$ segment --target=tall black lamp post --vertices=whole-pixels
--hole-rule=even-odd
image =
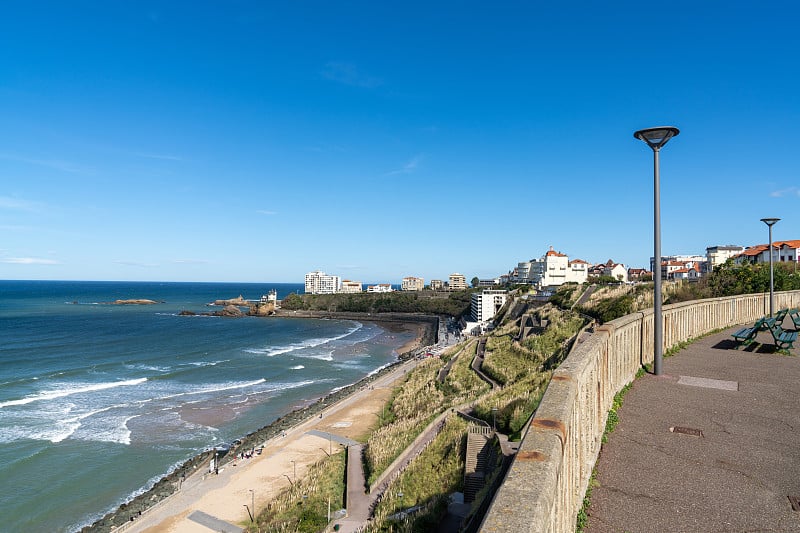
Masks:
[[[769,287],[770,291],[769,306],[769,313],[770,317],[774,317],[774,282],[773,259],[772,230],[772,226],[781,220],[778,218],[762,218],[761,221],[765,223],[769,229],[769,257],[770,279],[770,283]]]
[[[663,345],[663,336],[662,293],[661,250],[660,203],[659,151],[672,138],[679,134],[678,128],[672,127],[653,127],[634,132],[634,137],[645,142],[653,151],[654,155],[654,270],[653,274],[654,282],[654,375],[662,375]]]

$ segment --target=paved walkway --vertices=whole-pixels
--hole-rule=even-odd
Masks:
[[[202,512],[203,511],[195,511],[187,518],[204,526],[210,530],[222,533],[243,533],[244,529]]]
[[[758,340],[764,343],[741,351],[734,350],[730,335],[736,328],[701,339],[664,362],[664,376],[647,375],[635,381],[619,412],[620,422],[603,448],[597,464],[597,486],[592,490],[588,532],[641,532],[800,531],[800,511],[793,511],[790,498],[800,495],[800,348],[793,348],[791,357],[772,352],[770,332],[759,333]]]

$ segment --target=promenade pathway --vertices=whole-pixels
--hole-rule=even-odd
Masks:
[[[800,348],[791,350],[792,357],[772,352],[770,332],[759,333],[760,344],[741,351],[734,350],[730,335],[737,327],[699,340],[672,357],[665,358],[663,376],[647,375],[635,381],[619,412],[620,421],[602,450],[597,465],[597,484],[592,490],[588,532],[643,532],[800,531],[800,511],[794,511],[790,499],[800,495]]]

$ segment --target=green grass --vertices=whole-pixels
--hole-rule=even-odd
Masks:
[[[250,532],[268,533],[290,531],[313,533],[320,531],[327,525],[328,502],[330,501],[332,512],[344,507],[345,493],[345,452],[339,452],[318,462],[310,467],[307,475],[282,491],[269,505],[258,513],[256,527],[248,523],[240,524]]]
[[[441,508],[439,498],[452,492],[462,491],[467,422],[456,416],[449,416],[443,429],[427,448],[394,480],[390,484],[375,511],[375,517],[368,531],[423,531],[423,525],[432,522],[435,527],[440,518]],[[409,529],[403,529],[403,524],[388,519],[392,514],[420,505],[425,508],[419,512],[414,514],[406,525]]]

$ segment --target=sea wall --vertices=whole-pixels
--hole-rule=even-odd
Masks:
[[[555,372],[521,444],[519,451],[482,524],[481,532],[570,532],[575,530],[577,516],[599,451],[608,413],[615,394],[632,381],[640,368],[653,360],[653,310],[649,309],[622,317],[597,328],[594,334],[571,353]],[[664,350],[716,330],[754,322],[769,312],[769,294],[753,294],[688,302],[664,306]],[[800,291],[775,293],[775,309],[800,307]]]

